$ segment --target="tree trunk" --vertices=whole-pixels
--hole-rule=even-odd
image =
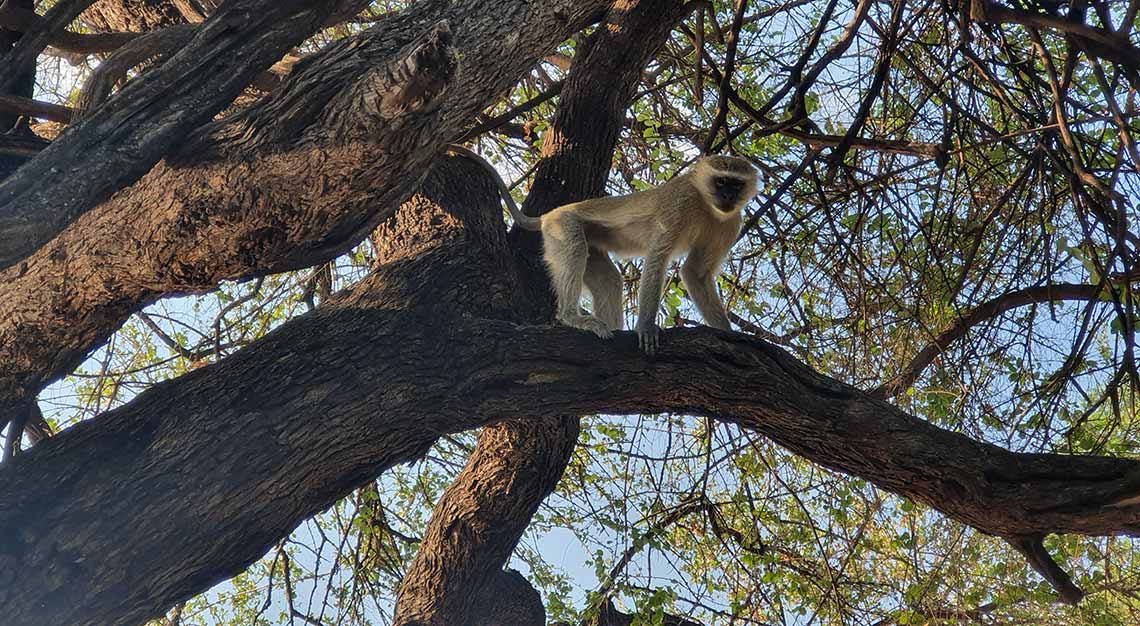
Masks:
[[[513,570],[499,570],[490,574],[490,579],[480,586],[479,598],[475,601],[479,609],[466,623],[470,626],[546,626],[545,611],[540,594],[523,575]]]
[[[502,569],[539,505],[554,489],[577,443],[578,421],[577,417],[511,421],[484,427],[466,465],[435,506],[430,523],[419,550],[399,589],[394,624],[401,626],[474,626],[480,623],[492,623],[491,616],[516,603],[516,598],[499,596],[489,603],[485,588],[498,585]],[[542,626],[543,618],[531,626]]]
[[[539,504],[556,486],[576,444],[579,431],[578,418],[574,417],[528,421],[510,420],[484,428],[468,462],[434,508],[427,532],[397,595],[394,625],[459,626],[485,622],[513,599],[501,598],[496,602],[481,602],[485,580],[494,584]],[[658,51],[681,12],[681,3],[673,0],[624,0],[616,3],[599,30],[579,49],[560,97],[558,112],[549,131],[526,208],[533,213],[544,213],[563,203],[602,195],[617,139],[645,63]],[[549,320],[549,286],[535,254],[520,265],[520,279],[530,287],[517,293],[534,301],[521,310],[542,312],[535,321]],[[486,306],[477,298],[467,299],[473,313]],[[461,195],[446,200],[457,204],[469,201]],[[529,249],[534,249],[532,237],[521,241]],[[609,87],[600,94],[596,86],[604,81]],[[387,239],[389,234],[381,231],[377,240]]]

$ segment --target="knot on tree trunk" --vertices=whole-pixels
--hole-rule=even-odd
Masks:
[[[523,575],[512,569],[497,571],[479,593],[480,598],[476,604],[479,608],[470,617],[468,626],[544,626],[546,615],[540,594]]]
[[[421,42],[414,43],[405,50],[405,54],[367,79],[373,81],[379,100],[377,109],[381,116],[389,119],[411,112],[428,112],[438,107],[441,101],[440,97],[447,89],[455,75],[458,64],[452,44],[452,34],[447,20],[442,20],[431,29]]]
[[[423,116],[437,110],[455,79],[459,67],[448,20],[439,20],[428,31],[406,45],[388,60],[367,71],[336,100],[330,102],[324,113],[325,121],[317,126],[340,142],[373,141],[382,134],[383,129],[406,123],[410,120],[423,120]],[[405,151],[413,146],[403,146]]]

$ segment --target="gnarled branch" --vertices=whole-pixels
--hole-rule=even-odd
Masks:
[[[304,519],[396,463],[417,459],[438,435],[473,428],[512,414],[531,419],[594,413],[673,412],[713,417],[749,428],[824,466],[861,476],[883,488],[927,504],[985,532],[1009,537],[1065,532],[1092,534],[1140,533],[1135,497],[1140,491],[1140,462],[1114,458],[1014,453],[936,427],[803,366],[770,343],[704,328],[668,331],[660,357],[647,360],[630,332],[607,341],[567,328],[517,327],[510,323],[445,316],[430,308],[400,312],[384,306],[384,297],[368,295],[379,285],[392,292],[394,276],[382,273],[363,282],[353,295],[287,324],[239,354],[148,390],[128,405],[59,433],[0,469],[0,527],[20,530],[0,537],[0,606],[13,626],[123,625],[152,614],[247,566]],[[110,621],[108,608],[130,607],[123,619]],[[57,593],[45,609],[38,598]]]
[[[29,254],[83,212],[139,178],[195,128],[206,122],[241,91],[256,74],[278,60],[285,52],[308,36],[322,23],[331,7],[324,3],[313,4],[299,0],[236,0],[228,3],[197,29],[194,39],[164,65],[134,81],[115,97],[116,107],[104,107],[68,130],[62,141],[56,141],[0,184],[0,267],[7,267]],[[64,172],[82,172],[83,176],[59,176]]]
[[[539,11],[520,0],[455,3],[427,0],[298,64],[284,84],[259,105],[199,130],[140,181],[99,206],[19,265],[0,271],[5,298],[0,299],[0,397],[33,394],[45,383],[69,371],[137,309],[163,295],[210,288],[222,280],[309,266],[331,258],[361,239],[410,193],[446,141],[462,132],[474,114],[493,101],[550,48],[593,18],[603,1],[544,3]],[[452,48],[470,61],[438,103],[421,101],[433,80],[383,83],[384,78],[417,77],[388,69],[421,52],[445,52],[448,46],[442,30],[433,35],[424,27],[444,19],[465,29]],[[376,105],[384,94],[397,94],[394,103],[439,105],[434,112],[419,108],[396,117],[378,115]],[[130,85],[53,145],[58,150],[77,150],[68,138],[83,125],[98,122],[131,90]],[[60,225],[39,223],[34,227],[55,233]],[[28,193],[47,193],[54,185],[42,185]],[[39,220],[42,215],[22,213],[19,220]],[[148,241],[147,252],[140,257],[139,241]],[[28,242],[14,237],[13,245],[26,248]]]

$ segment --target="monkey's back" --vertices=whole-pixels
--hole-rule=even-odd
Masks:
[[[687,228],[687,208],[702,201],[699,194],[688,180],[689,175],[682,175],[657,188],[622,196],[598,198],[568,205],[586,224],[587,238],[592,246],[625,257],[643,257],[662,236],[678,243],[690,237],[679,232]],[[685,250],[671,250],[671,254],[681,254]]]

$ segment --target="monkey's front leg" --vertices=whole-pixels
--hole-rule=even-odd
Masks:
[[[731,330],[726,310],[717,292],[716,279],[721,263],[722,255],[707,255],[695,250],[691,253],[681,268],[681,280],[704,320],[706,325],[723,330]]]
[[[648,355],[654,355],[659,345],[660,329],[656,322],[661,297],[664,285],[665,271],[669,258],[667,251],[656,251],[645,257],[638,293],[639,300],[638,317],[636,328],[640,348]]]

